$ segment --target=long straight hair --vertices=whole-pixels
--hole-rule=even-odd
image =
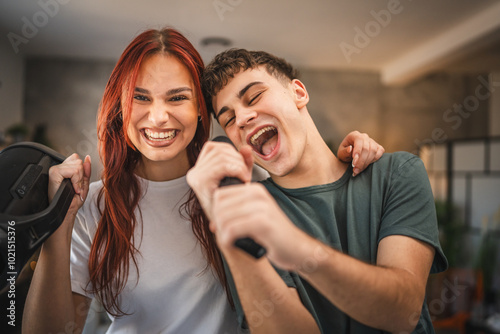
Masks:
[[[169,28],[159,30],[147,30],[136,37],[126,48],[117,63],[106,86],[99,109],[97,123],[100,156],[103,164],[102,182],[103,186],[99,193],[97,203],[104,203],[104,208],[99,207],[101,217],[92,243],[89,257],[90,289],[101,301],[106,311],[116,317],[127,315],[120,307],[119,296],[126,284],[129,273],[131,259],[139,276],[136,256],[138,251],[134,243],[134,230],[139,227],[135,213],[141,196],[140,182],[134,171],[141,157],[141,153],[136,150],[127,135],[127,130],[131,117],[134,89],[140,66],[144,60],[152,55],[161,53],[176,57],[189,71],[193,79],[197,101],[201,116],[193,139],[187,147],[187,153],[190,166],[193,166],[203,145],[208,139],[211,122],[202,93],[200,80],[204,66],[199,54],[188,40],[176,30]],[[233,305],[220,253],[216,245],[215,239],[208,226],[208,220],[191,189],[188,198],[181,207],[191,220],[193,232],[200,244],[207,261],[206,271],[211,266],[225,289],[231,306]]]

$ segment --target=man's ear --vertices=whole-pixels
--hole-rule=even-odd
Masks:
[[[299,109],[306,106],[309,101],[309,96],[304,84],[299,80],[297,79],[293,79],[292,82],[292,87],[295,97],[295,102],[296,104],[298,109]]]

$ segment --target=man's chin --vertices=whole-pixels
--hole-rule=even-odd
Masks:
[[[288,173],[285,171],[279,168],[276,161],[269,161],[255,160],[255,164],[265,170],[273,177],[282,177],[287,175]]]

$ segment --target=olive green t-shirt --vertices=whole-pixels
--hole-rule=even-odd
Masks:
[[[277,185],[269,178],[262,182],[291,220],[303,231],[338,250],[367,263],[376,264],[378,243],[384,238],[391,235],[404,235],[423,241],[433,246],[436,251],[432,266],[431,273],[443,272],[447,267],[447,261],[439,244],[437,223],[434,200],[426,171],[421,160],[417,156],[404,152],[386,154],[356,177],[351,177],[353,168],[349,167],[342,177],[333,183],[296,189],[285,189]],[[382,331],[368,327],[350,318],[339,310],[309,284],[296,274],[278,271],[289,286],[295,286],[302,301],[316,319],[323,333],[382,333]],[[424,302],[421,315],[414,333],[434,333],[426,303]],[[289,282],[292,277],[293,284]]]

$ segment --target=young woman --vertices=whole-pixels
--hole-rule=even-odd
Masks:
[[[200,87],[200,76],[203,70],[203,63],[199,54],[185,37],[173,29],[147,30],[135,38],[125,50],[113,71],[105,90],[98,116],[99,149],[104,168],[101,181],[89,184],[91,164],[89,156],[82,160],[75,154],[50,170],[49,199],[53,196],[64,178],[70,178],[77,193],[62,225],[43,245],[27,298],[23,320],[23,331],[27,333],[77,332],[83,328],[92,298],[97,297],[113,320],[108,332],[125,333],[236,333],[238,326],[220,255],[206,218],[185,179],[186,173],[194,164],[203,145],[209,137],[210,121]],[[348,140],[358,148],[371,143],[371,149],[360,149],[359,165],[372,160],[378,145],[365,135],[357,133],[348,135]]]

